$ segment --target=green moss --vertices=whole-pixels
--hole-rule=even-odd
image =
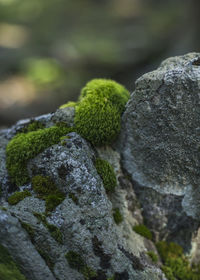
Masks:
[[[151,259],[153,263],[157,263],[158,261],[158,255],[152,251],[148,251],[147,254]]]
[[[113,168],[107,161],[99,158],[97,158],[95,162],[95,166],[97,170],[98,173],[102,179],[104,186],[107,192],[113,192],[116,186],[117,182],[116,176]]]
[[[59,228],[53,225],[48,223],[44,214],[39,214],[41,213],[34,212],[33,214],[49,231],[51,235],[59,244],[63,244],[63,237],[62,233]]]
[[[28,125],[24,126],[20,131],[20,133],[26,133],[38,130],[39,129],[43,129],[45,127],[44,124],[40,123],[42,122],[36,121],[31,121]]]
[[[38,252],[45,261],[47,265],[50,269],[52,271],[53,271],[54,265],[53,261],[51,259],[47,253],[43,250],[41,248],[37,250],[39,251]]]
[[[128,101],[129,95],[128,91],[122,86],[114,81],[102,79],[96,79],[91,81],[83,88],[81,92],[80,101],[75,108],[76,110],[74,122],[75,123],[76,131],[86,139],[90,141],[93,145],[99,146],[107,144],[110,144],[114,141],[120,130],[121,124],[121,115],[124,110],[126,102]]]
[[[161,241],[156,244],[157,248],[158,251],[164,264],[164,265],[162,269],[166,276],[169,280],[200,280],[200,267],[195,265],[191,266],[187,257],[184,256],[182,247],[177,244],[172,242],[170,243],[164,242],[166,241]]]
[[[0,279],[5,280],[26,280],[25,276],[21,273],[18,267],[11,256],[10,255],[6,248],[4,247],[0,244]]]
[[[75,107],[77,103],[72,101],[69,101],[69,102],[60,106],[59,109],[63,109],[69,107]]]
[[[72,199],[74,203],[78,205],[78,199],[73,193],[69,193],[69,198],[71,198]]]
[[[151,232],[145,225],[141,224],[139,225],[137,225],[133,227],[133,230],[137,233],[146,238],[150,240],[152,240],[152,234]]]
[[[93,269],[86,265],[82,257],[77,253],[73,251],[69,251],[65,256],[67,260],[70,267],[78,271],[83,275],[85,280],[89,280],[94,277],[98,275],[97,274]]]
[[[37,193],[39,197],[45,200],[46,211],[53,211],[65,198],[65,194],[58,190],[58,189],[50,177],[38,175],[32,178],[32,184],[33,190]]]
[[[120,208],[116,208],[112,210],[114,211],[113,216],[113,217],[116,224],[120,224],[123,220],[123,217],[119,209]]]
[[[115,276],[111,276],[113,277],[107,278],[107,280],[115,280]]]
[[[18,134],[14,137],[11,140],[8,144],[6,150],[6,161],[8,172],[11,177],[12,181],[18,185],[23,185],[29,182],[29,177],[26,166],[28,161],[47,148],[59,142],[60,141],[60,137],[72,131],[72,128],[61,126],[54,126],[49,128],[41,129],[27,133],[22,133]]]
[[[27,232],[29,235],[31,239],[32,242],[34,240],[35,232],[32,226],[24,222],[20,221],[22,226]]]
[[[28,191],[27,190],[20,192],[16,192],[8,198],[8,203],[12,205],[14,205],[18,203],[18,202],[22,200],[26,197],[31,196],[31,193]]]
[[[112,80],[106,79],[92,79],[94,80],[89,81],[86,85],[81,91],[80,99],[82,99],[89,96],[96,97],[104,99],[106,99],[118,108],[119,112],[122,113],[128,100],[130,97],[130,95],[128,91],[125,87],[118,83]]]

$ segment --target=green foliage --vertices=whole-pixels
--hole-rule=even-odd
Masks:
[[[166,276],[169,280],[200,280],[200,267],[195,265],[191,266],[188,259],[184,256],[182,247],[177,244],[172,242],[170,243],[164,242],[166,241],[161,241],[156,244],[157,248],[158,251],[164,264],[163,268],[162,269]]]
[[[114,211],[113,216],[113,217],[116,224],[120,224],[123,220],[123,217],[119,209],[120,208],[116,208],[112,210]]]
[[[14,137],[10,141],[7,146],[6,151],[7,158],[6,159],[7,168],[13,182],[17,184],[17,185],[21,185],[25,184],[29,181],[29,177],[26,166],[29,159],[34,158],[38,154],[47,148],[59,142],[60,141],[60,137],[72,131],[72,129],[67,127],[62,126],[56,127],[58,126],[54,126],[49,128],[41,129],[27,133],[22,133],[18,134]]]
[[[113,192],[116,186],[117,182],[116,176],[113,168],[110,164],[110,163],[105,160],[98,158],[97,158],[95,162],[95,166],[97,170],[97,171],[101,178],[103,182],[105,188],[107,192]]]
[[[151,232],[145,225],[141,224],[139,225],[137,225],[133,227],[133,230],[137,233],[146,238],[150,240],[152,240],[152,234]]]
[[[147,253],[148,255],[151,259],[153,263],[157,263],[158,261],[158,255],[152,251],[148,251]]]
[[[75,107],[77,103],[72,101],[71,101],[67,102],[67,103],[60,106],[59,109],[63,109],[69,107]]]
[[[93,277],[97,276],[97,274],[93,269],[86,265],[82,257],[77,253],[73,251],[69,251],[65,256],[67,260],[70,267],[77,270],[78,271],[83,275],[85,280],[89,280]]]
[[[8,198],[8,203],[12,205],[14,205],[18,203],[18,202],[22,200],[26,197],[31,196],[31,193],[28,191],[27,190],[20,192],[16,192]]]
[[[0,243],[0,279],[5,280],[26,280],[26,279],[21,273],[19,269],[14,261],[5,247],[3,247]]]
[[[39,197],[45,200],[46,211],[53,211],[65,198],[65,194],[63,193],[59,190],[51,179],[50,177],[40,176],[42,175],[37,175],[32,178],[32,184],[33,190],[37,193]]]
[[[112,143],[118,134],[120,130],[121,124],[121,115],[124,110],[126,102],[128,101],[129,95],[128,91],[124,87],[117,83],[113,81],[104,79],[96,79],[91,81],[83,88],[81,92],[80,101],[75,108],[76,112],[74,121],[77,132],[94,145],[99,146]]]

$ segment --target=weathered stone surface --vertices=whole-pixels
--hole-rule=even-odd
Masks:
[[[81,280],[86,279],[81,273],[70,267],[64,255],[71,250],[81,255],[87,265],[97,273],[91,280],[105,280],[113,275],[122,280],[160,280],[165,278],[158,266],[153,265],[146,255],[147,250],[156,249],[151,241],[147,242],[144,238],[132,231],[132,226],[143,221],[135,194],[131,194],[132,186],[129,180],[124,177],[120,167],[120,156],[110,148],[104,151],[96,150],[76,133],[70,133],[59,143],[50,147],[30,161],[27,166],[30,177],[37,175],[49,176],[66,196],[63,202],[46,216],[46,223],[57,227],[62,237],[61,243],[54,239],[46,224],[38,219],[39,215],[45,214],[45,202],[34,193],[31,184],[19,187],[20,190],[28,189],[32,193],[32,197],[27,197],[15,205],[8,205],[7,198],[13,190],[5,190],[10,178],[6,174],[8,182],[4,180],[3,187],[5,191],[1,198],[1,207],[5,210],[0,212],[0,243],[7,248],[26,276],[28,280],[49,279],[65,280],[70,279]],[[119,182],[115,193],[111,198],[106,194],[103,183],[94,166],[94,162],[98,154],[103,158],[109,159],[112,155],[111,163],[115,169]],[[112,211],[113,207],[119,207],[125,217],[121,225],[117,226],[114,221]],[[3,137],[8,140],[10,134],[14,135],[18,128],[13,126],[10,130],[4,132]],[[7,142],[6,139],[2,149],[2,156],[1,162],[6,175],[5,162],[5,150]],[[57,121],[52,114],[44,123],[46,127],[50,125],[52,120]],[[76,196],[77,201],[73,201],[69,194]],[[2,181],[4,172],[1,172],[0,179]]]
[[[134,189],[143,208],[143,213],[147,221],[148,225],[163,237],[176,241],[187,249],[191,248],[191,239],[195,237],[195,232],[198,228],[200,220],[200,167],[200,155],[199,151],[200,143],[200,54],[196,53],[192,53],[180,57],[176,57],[165,60],[157,70],[144,75],[136,81],[136,87],[127,105],[126,110],[123,116],[121,136],[118,144],[118,148],[121,153],[122,157],[123,168],[131,175],[134,182]]]

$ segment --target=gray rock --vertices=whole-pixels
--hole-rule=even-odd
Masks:
[[[200,153],[199,153],[200,141],[200,54],[196,53],[191,53],[186,55],[165,60],[157,70],[144,75],[136,81],[136,86],[127,105],[122,121],[122,129],[120,138],[117,146],[122,156],[123,167],[132,177],[134,183],[134,189],[143,208],[143,213],[149,226],[162,236],[171,240],[177,241],[187,249],[191,249],[191,241],[194,237],[200,221],[200,170],[199,166],[200,160]]]

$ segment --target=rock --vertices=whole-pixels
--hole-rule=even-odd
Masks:
[[[171,241],[175,241],[182,245],[188,253],[191,249],[192,241],[196,236],[196,232],[199,226],[200,220],[200,170],[199,166],[200,160],[200,155],[199,151],[200,143],[200,54],[196,53],[191,53],[186,55],[165,60],[157,70],[146,74],[137,80],[135,90],[131,96],[122,119],[122,126],[121,135],[117,145],[119,151],[122,157],[122,164],[127,173],[130,174],[134,183],[134,189],[141,204],[143,209],[143,214],[147,223],[159,238],[164,238]]]
[[[39,175],[52,180],[60,192],[64,193],[64,200],[51,211],[47,211],[45,198],[35,192],[31,183],[23,186],[19,186],[18,191],[29,190],[32,196],[28,196],[14,205],[8,204],[7,199],[14,191],[6,170],[5,155],[6,143],[31,120],[27,120],[17,124],[10,129],[2,131],[1,136],[3,140],[0,151],[2,155],[0,163],[2,167],[0,174],[0,179],[3,191],[1,197],[0,226],[0,242],[9,252],[28,280],[49,279],[64,280],[68,279],[83,280],[105,280],[114,275],[116,279],[127,280],[155,280],[166,279],[159,267],[151,262],[146,253],[150,248],[156,251],[152,242],[133,232],[132,226],[142,221],[141,213],[137,203],[137,199],[132,189],[132,184],[123,174],[120,165],[120,154],[109,148],[104,151],[100,149],[97,150],[75,132],[69,133],[58,143],[48,148],[29,161],[27,167],[30,178]],[[111,162],[119,179],[115,194],[107,195],[101,178],[98,174],[94,164],[97,155],[107,159],[112,155]],[[62,118],[60,109],[59,113],[44,116],[33,120],[41,121],[45,127],[49,127]],[[84,266],[77,268],[70,266],[69,252],[78,255],[80,262],[84,262]],[[123,214],[124,220],[120,225],[116,225],[113,218],[113,207],[118,207]],[[63,119],[70,112],[68,108],[68,113],[63,115]]]

